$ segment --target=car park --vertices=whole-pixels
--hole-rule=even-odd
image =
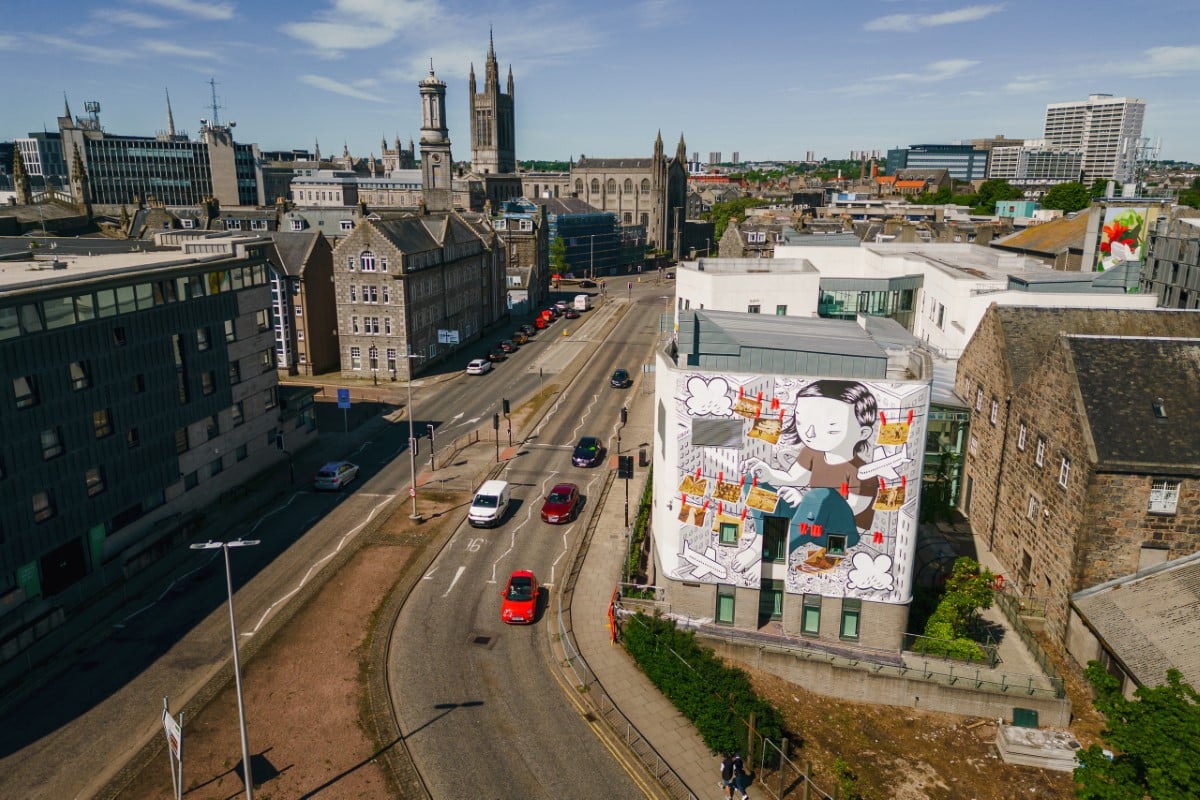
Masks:
[[[573,520],[579,511],[580,497],[578,486],[572,483],[561,483],[555,485],[545,499],[541,511],[542,520],[551,524],[564,524]]]
[[[314,480],[314,490],[339,490],[357,477],[359,467],[347,461],[325,463],[318,471]]]
[[[511,338],[514,343],[519,346],[528,343],[530,337],[523,331],[519,329],[514,331]]]
[[[507,354],[513,353],[518,349],[518,345],[511,339],[505,339],[500,341],[498,346],[500,350]]]
[[[572,456],[572,465],[579,467],[594,467],[600,463],[604,454],[604,448],[599,439],[595,437],[587,436],[581,438],[575,446]]]
[[[610,385],[615,388],[626,388],[632,383],[628,371],[622,368],[618,368],[613,373],[610,379]]]
[[[568,308],[564,313],[564,317],[567,319],[580,319],[580,313],[573,308]]]
[[[536,577],[530,570],[517,570],[510,575],[505,588],[501,593],[501,621],[508,624],[531,624],[536,620],[537,607],[540,591]]]
[[[467,375],[484,375],[492,370],[492,365],[490,361],[485,358],[477,358],[472,360],[467,364],[466,371]]]

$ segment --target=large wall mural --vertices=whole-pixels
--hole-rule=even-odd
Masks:
[[[910,600],[929,389],[927,384],[799,377],[693,374],[679,378],[676,390],[678,466],[677,491],[671,501],[675,530],[656,532],[664,570],[672,579],[761,588],[764,576],[776,581],[786,565],[783,591],[902,603]]]

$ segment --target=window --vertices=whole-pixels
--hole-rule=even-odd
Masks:
[[[975,410],[977,411],[981,411],[983,406],[984,391],[981,385],[976,391]]]
[[[218,457],[210,462],[209,469],[210,477],[220,474],[223,470],[223,462],[221,457]]]
[[[268,224],[267,220],[251,220],[251,230],[268,230]]]
[[[229,364],[229,381],[231,385],[234,385],[241,382],[240,362],[234,361]]]
[[[590,183],[590,187],[591,193],[595,194],[599,194],[600,190],[600,184],[599,179],[593,178]]]
[[[277,402],[276,388],[272,387],[265,392],[264,399],[264,408],[268,410],[277,407]]]
[[[92,383],[90,375],[90,368],[88,362],[84,361],[76,361],[70,363],[69,368],[72,389],[76,391],[89,388]]]
[[[52,497],[49,491],[42,491],[32,495],[32,505],[35,522],[40,523],[47,521],[55,516],[55,509]]]
[[[248,447],[244,444],[237,447],[235,455],[238,462],[245,460],[248,456]]]
[[[260,352],[260,365],[263,372],[265,372],[273,368],[272,361],[272,349],[266,349]]]
[[[243,402],[238,400],[231,408],[232,414],[232,422],[234,426],[241,425],[244,421],[244,415]]]
[[[351,370],[361,370],[362,366],[361,348],[357,346],[352,346],[350,349],[350,354]]]
[[[304,226],[304,221],[301,219],[291,219],[290,222],[290,227],[293,232],[299,232],[303,230]]]
[[[198,351],[205,351],[211,348],[211,341],[209,329],[206,327],[200,327],[196,332],[197,347]]]
[[[762,523],[763,528],[762,547],[762,562],[767,563],[786,563],[787,553],[787,518],[763,516]]]
[[[224,330],[225,340],[227,343],[236,341],[236,334],[235,325],[233,320],[226,320],[224,323]]]
[[[271,325],[270,312],[268,309],[259,309],[255,315],[257,330],[260,333],[264,332],[270,329]]]
[[[1060,462],[1060,469],[1058,479],[1059,486],[1067,489],[1071,466],[1070,459],[1063,455]]]
[[[88,496],[95,496],[104,492],[106,488],[106,484],[102,467],[96,466],[88,469],[85,473],[85,483]]]
[[[117,326],[112,329],[112,338],[114,346],[124,346],[126,343],[126,336],[124,327]]]
[[[352,333],[356,334],[360,333],[359,332],[358,316],[351,316],[351,323],[352,321],[351,327]]]
[[[722,521],[719,525],[719,542],[723,545],[736,545],[738,541],[740,533],[740,526],[736,523]]]
[[[34,377],[30,375],[18,377],[13,379],[13,385],[17,409],[31,407],[37,405],[39,400],[36,381]]]
[[[113,433],[113,424],[110,409],[102,409],[93,412],[93,424],[95,436],[98,439],[107,437]]]
[[[726,585],[717,585],[716,612],[715,617],[717,623],[731,625],[734,623],[735,599],[735,587]]]
[[[1031,494],[1028,501],[1026,517],[1032,520],[1036,519],[1039,507],[1039,500],[1035,496]]]
[[[1174,514],[1176,511],[1180,492],[1181,482],[1176,480],[1152,480],[1148,509],[1149,513],[1162,514]]]
[[[761,306],[757,304],[752,304],[747,306],[747,313],[755,314],[759,314],[761,310]]]
[[[215,413],[206,419],[206,435],[208,440],[211,440],[218,436],[220,431],[219,426],[219,421],[218,417]]]
[[[354,224],[352,220],[339,220],[339,226],[340,230],[346,232],[353,230]]]
[[[373,285],[368,286],[364,286],[363,301],[369,303],[378,303],[378,297],[377,286]]]
[[[1037,439],[1037,443],[1035,455],[1035,464],[1039,467],[1043,466],[1044,462],[1045,449],[1046,445],[1045,439],[1039,436]]]
[[[1021,421],[1019,428],[1017,447],[1019,451],[1024,451],[1026,446],[1027,432],[1027,428],[1025,423]]]
[[[847,537],[844,535],[840,535],[830,534],[827,539],[827,552],[831,555],[837,555],[842,556],[846,555]]]
[[[242,230],[242,221],[237,219],[229,219],[225,220],[225,230]]]
[[[381,255],[379,261],[380,267],[380,271],[385,273],[388,272],[388,260],[386,255]]]
[[[356,261],[354,257],[350,256],[347,260],[347,271],[354,271],[356,266]]]
[[[389,294],[389,286],[385,283],[382,287],[382,303],[386,304],[390,303]]]
[[[376,272],[376,259],[373,253],[369,251],[363,251],[359,258],[360,268],[362,272]]]
[[[135,394],[145,393],[145,378],[144,374],[135,374],[131,381],[131,392]]]
[[[202,394],[207,396],[213,394],[215,391],[215,376],[212,370],[201,373]]]
[[[185,217],[180,219],[181,227],[184,229],[190,229],[194,228],[195,224],[195,220]]]
[[[302,306],[298,305],[294,307],[295,311],[295,317],[303,317],[303,311]]]
[[[371,329],[371,333],[377,334],[380,332],[380,328],[379,317],[370,317]]]
[[[779,316],[787,316],[787,305],[777,305],[775,313]]]
[[[840,638],[847,640],[859,640],[859,627],[861,612],[861,600],[856,598],[843,598],[841,619]]]
[[[803,598],[801,633],[806,636],[818,636],[820,627],[821,601],[821,595],[805,594]]]
[[[997,399],[993,397],[991,401],[989,420],[992,425],[997,424],[999,404]]]
[[[349,284],[349,302],[353,303],[357,303],[357,286],[354,284]]]
[[[391,335],[392,331],[391,324],[391,317],[384,317],[384,333],[387,335]]]
[[[126,435],[126,443],[128,448],[134,448],[140,445],[140,436],[138,428],[134,427],[129,429]]]
[[[187,451],[190,447],[188,431],[187,426],[176,429],[175,434],[175,442],[177,454],[181,454]]]
[[[44,460],[49,460],[60,455],[64,452],[64,448],[62,436],[60,428],[54,427],[42,431],[40,435],[41,444]]]

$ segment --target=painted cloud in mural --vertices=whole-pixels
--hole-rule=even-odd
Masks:
[[[672,504],[676,529],[659,535],[664,570],[673,578],[760,588],[765,579],[782,583],[785,592],[857,597],[888,602],[909,601],[915,530],[929,392],[925,383],[768,376],[690,376],[678,383],[678,484]]]

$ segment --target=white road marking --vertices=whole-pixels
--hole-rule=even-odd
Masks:
[[[439,567],[434,566],[423,576],[423,580],[430,580]]]
[[[460,577],[465,570],[465,566],[459,566],[450,584],[442,597],[447,597],[454,587]]]

